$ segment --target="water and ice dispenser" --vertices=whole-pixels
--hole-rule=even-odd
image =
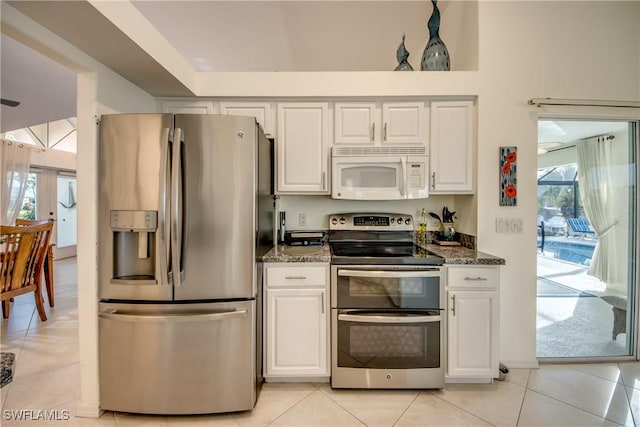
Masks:
[[[113,236],[113,262],[112,283],[135,283],[144,284],[156,281],[156,240],[158,211],[111,210],[110,223]]]

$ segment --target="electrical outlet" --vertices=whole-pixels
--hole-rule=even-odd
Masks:
[[[307,226],[307,214],[305,213],[299,213],[298,216],[298,225],[301,226]]]

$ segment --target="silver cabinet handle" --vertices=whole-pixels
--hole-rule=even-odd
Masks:
[[[247,315],[247,310],[237,310],[213,313],[200,313],[196,314],[187,312],[183,313],[168,313],[164,315],[124,312],[120,313],[116,310],[108,312],[99,312],[99,318],[105,319],[132,322],[167,322],[171,323],[176,322],[191,322],[208,321],[223,320],[238,317],[243,317]]]
[[[455,316],[456,304],[456,297],[455,293],[452,297],[452,315]]]
[[[321,294],[321,313],[324,314],[325,312],[325,294],[324,290]]]
[[[479,276],[475,277],[469,277],[467,276],[463,279],[466,281],[487,281],[488,279],[484,277]]]
[[[375,139],[375,122],[373,122],[371,126],[371,133],[370,137],[371,141],[374,141]]]
[[[325,190],[326,188],[326,172],[322,172],[322,189]]]
[[[387,139],[387,123],[385,122],[383,126],[383,140],[386,141]]]
[[[363,315],[345,314],[339,314],[337,320],[364,323],[383,323],[392,324],[415,323],[421,323],[438,322],[442,319],[440,315],[433,316],[403,316],[399,317],[389,316]]]
[[[435,189],[435,181],[436,173],[434,170],[431,175],[431,188],[434,189]]]
[[[307,278],[306,276],[300,275],[298,276],[285,276],[285,279],[288,280],[306,280]]]

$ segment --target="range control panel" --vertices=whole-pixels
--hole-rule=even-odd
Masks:
[[[335,214],[329,216],[329,230],[364,230],[387,231],[412,231],[414,227],[412,215],[402,214],[387,214],[365,213],[360,214],[354,213],[349,213],[345,214]]]

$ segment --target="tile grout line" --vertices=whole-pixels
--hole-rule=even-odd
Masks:
[[[525,401],[527,396],[527,394],[530,390],[529,387],[528,387],[531,375],[531,369],[529,369],[528,372],[526,381],[524,386],[525,392],[524,392],[518,415],[516,422],[516,426],[520,424],[520,420],[524,406]]]
[[[532,389],[527,389],[535,393],[537,393],[543,396],[560,403],[566,405],[570,407],[586,413],[601,419],[601,420],[605,420],[617,425],[622,425],[617,422],[607,418],[603,417],[600,415],[585,409],[579,407],[573,404],[564,401],[540,391]]]
[[[620,377],[622,386],[625,393],[625,395],[631,416],[634,426],[638,426],[640,422],[640,420],[636,420],[636,418],[634,412],[632,408],[631,398],[628,391],[627,387],[631,388],[633,391],[635,388],[631,386],[627,386],[625,382],[624,377],[622,374],[622,370],[620,368],[620,363],[617,363],[619,374],[620,372]]]
[[[271,419],[264,424],[262,425],[264,426],[268,426],[288,412],[297,406],[303,401],[305,400],[315,392],[319,390],[318,389],[314,387],[314,389],[308,393],[285,410],[277,416],[275,418]]]
[[[615,385],[616,387],[620,385],[623,387],[626,399],[628,409],[632,416],[632,420],[634,421],[634,425],[637,425],[633,416],[633,413],[624,382],[621,371],[620,370],[619,363],[616,363],[622,382],[612,381],[608,379],[572,368],[572,367],[564,365],[555,365],[558,366],[563,366],[563,368],[568,369],[583,375],[587,375],[595,378],[599,380],[606,381]],[[579,407],[573,404],[566,402],[548,394],[546,392],[532,389],[528,387],[529,379],[527,382],[527,389],[551,399],[599,418],[618,425],[622,425],[617,422],[585,409]]]
[[[394,422],[391,427],[395,427],[399,421],[404,415],[411,406],[418,398],[421,394],[425,392],[426,391],[420,390],[412,400],[402,412]]]
[[[497,426],[493,422],[489,421],[478,415],[473,413],[466,409],[457,405],[456,404],[445,399],[433,393],[429,393],[432,395],[436,398],[441,400],[448,404],[449,404],[462,411],[492,426]]]
[[[333,402],[341,408],[346,412],[352,416],[357,420],[364,426],[368,426],[368,424],[366,423],[354,414],[352,413],[347,409],[343,407],[340,403],[333,399],[330,395],[319,389],[318,390]]]

